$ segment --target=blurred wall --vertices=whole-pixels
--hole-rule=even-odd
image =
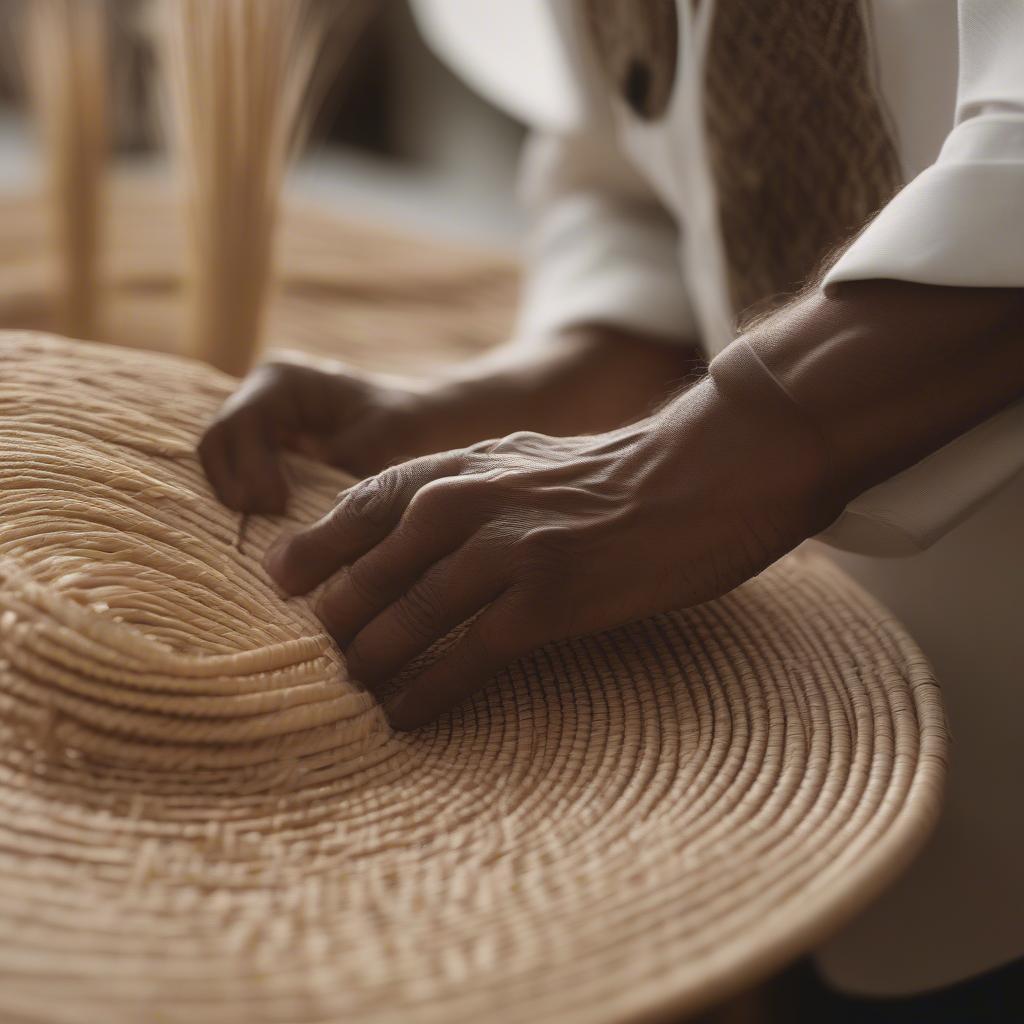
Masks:
[[[419,34],[405,0],[310,0],[320,12],[339,18],[351,3],[367,13],[352,49],[330,39],[324,58],[323,101],[313,126],[308,164],[319,162],[316,178],[328,191],[333,181],[340,202],[361,204],[364,196],[386,193],[387,203],[399,192],[398,220],[407,214],[431,231],[465,220],[471,230],[452,233],[506,242],[519,237],[513,197],[522,128],[476,95],[434,56]],[[109,0],[113,41],[111,67],[115,145],[121,154],[149,154],[161,149],[155,35],[158,23],[153,0]],[[18,25],[27,0],[0,0],[0,164],[19,162],[8,158],[26,146],[22,113],[24,104]]]

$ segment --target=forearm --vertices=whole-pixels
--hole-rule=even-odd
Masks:
[[[831,297],[817,292],[799,299],[781,313],[750,330],[744,338],[815,428],[829,456],[831,484],[845,501],[923,458],[1024,394],[1024,290],[950,288],[891,281],[873,281],[844,285]]]
[[[512,342],[458,368],[430,391],[425,404],[433,425],[430,448],[453,447],[523,429],[562,436],[600,432],[646,416],[703,365],[697,344],[643,337],[621,329],[599,325],[585,325],[533,344]]]

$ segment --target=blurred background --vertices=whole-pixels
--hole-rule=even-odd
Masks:
[[[351,51],[332,75],[306,151],[292,175],[292,187],[343,212],[357,214],[419,234],[513,248],[522,232],[514,191],[522,127],[477,96],[436,58],[422,39],[406,0],[372,0],[367,6]],[[147,24],[153,9],[143,0],[114,0],[115,143],[118,155],[141,164],[163,160],[152,26]],[[32,179],[37,169],[35,149],[24,113],[24,90],[17,35],[18,14],[25,0],[0,0],[0,187],[21,186]],[[329,56],[325,64],[338,66]]]

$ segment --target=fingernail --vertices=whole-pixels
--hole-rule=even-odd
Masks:
[[[283,586],[282,580],[286,555],[287,550],[293,538],[292,534],[285,533],[280,535],[267,550],[264,556],[263,565],[265,570],[279,585]]]

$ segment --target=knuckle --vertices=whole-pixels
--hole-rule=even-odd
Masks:
[[[515,446],[530,446],[542,442],[546,436],[535,431],[525,430],[519,430],[510,434],[504,439],[504,443]]]
[[[372,607],[377,606],[386,596],[384,588],[380,584],[380,578],[365,571],[358,562],[342,571],[341,584],[362,604]],[[341,594],[341,586],[336,591],[337,596]]]
[[[421,639],[432,634],[434,625],[443,617],[444,601],[442,592],[436,581],[424,578],[395,603],[394,607],[396,620],[401,629],[415,638]]]
[[[460,509],[489,507],[500,497],[502,486],[496,479],[484,476],[467,476],[456,478],[453,482],[451,498]]]
[[[387,598],[379,587],[366,581],[369,577],[355,566],[343,568],[335,579],[324,590],[317,604],[317,614],[337,639],[351,639],[351,631],[356,623],[363,623],[373,618],[379,609],[387,605]]]
[[[490,455],[506,455],[533,451],[544,444],[546,437],[538,432],[527,430],[518,430],[500,438],[493,439],[483,442],[476,448],[480,453]]]
[[[392,517],[392,509],[399,490],[397,470],[387,469],[380,473],[366,478],[344,492],[331,518],[333,527],[342,530],[354,520],[368,520],[373,523],[383,523]]]
[[[440,515],[448,514],[452,510],[454,493],[453,482],[449,477],[430,481],[416,491],[409,501],[405,515],[409,520],[430,520]]]
[[[490,481],[469,477],[443,477],[427,483],[414,494],[408,505],[405,516],[411,523],[429,526],[442,519],[465,518],[487,505],[494,488]]]
[[[332,549],[336,546],[343,544],[346,538],[346,532],[352,518],[349,514],[344,501],[335,506],[332,510],[308,531],[318,547]]]
[[[290,384],[300,376],[305,368],[298,364],[282,358],[273,358],[258,366],[250,375],[250,379],[263,383],[275,385]]]
[[[572,531],[569,527],[550,525],[531,527],[523,533],[519,540],[518,547],[527,562],[543,564],[554,562],[561,563],[570,554],[572,546]]]

